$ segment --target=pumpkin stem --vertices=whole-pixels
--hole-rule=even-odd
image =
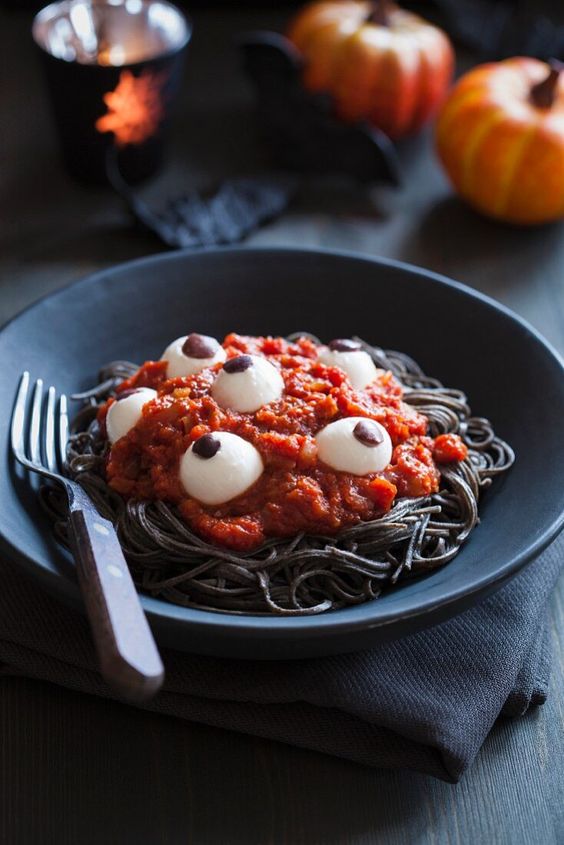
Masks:
[[[390,0],[376,0],[371,5],[371,9],[365,21],[364,22],[387,27],[389,24],[389,17],[391,10],[391,5]]]
[[[548,63],[550,68],[549,72],[546,78],[532,86],[530,93],[531,102],[536,106],[540,108],[548,109],[552,107],[554,103],[559,78],[561,73],[564,68],[564,64],[552,58]]]

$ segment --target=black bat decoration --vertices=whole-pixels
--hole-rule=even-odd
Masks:
[[[201,248],[238,242],[264,223],[283,213],[298,189],[297,178],[288,171],[323,174],[343,173],[367,184],[378,182],[396,186],[400,184],[400,168],[395,146],[383,132],[363,124],[345,124],[334,116],[330,96],[309,94],[301,84],[301,57],[291,43],[281,35],[269,32],[256,32],[244,36],[241,41],[245,67],[256,87],[260,127],[276,165],[284,172],[229,179],[220,185],[215,192],[205,196],[195,190],[168,201],[165,208],[158,211],[150,207],[123,177],[119,165],[119,153],[109,147],[106,162],[108,182],[123,199],[136,223],[145,230],[151,232],[165,245],[171,248]]]
[[[259,129],[276,165],[285,169],[311,173],[343,173],[365,183],[386,183],[396,186],[400,184],[400,168],[395,146],[384,132],[364,124],[346,124],[334,117],[332,101],[329,95],[312,94],[306,91],[301,82],[302,59],[299,53],[290,41],[278,33],[260,31],[246,34],[239,39],[246,71],[253,83],[256,91]]]

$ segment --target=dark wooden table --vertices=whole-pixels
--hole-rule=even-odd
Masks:
[[[501,721],[492,732],[469,774],[455,787],[411,773],[375,771],[311,752],[157,716],[24,679],[5,678],[0,681],[0,841],[7,845],[49,843],[80,845],[208,843],[321,843],[438,843],[505,845],[548,845],[564,841],[562,784],[563,726],[564,583],[552,602],[551,619],[554,659],[551,694],[546,706],[517,721]],[[529,232],[508,228],[480,219],[453,199],[433,156],[429,137],[404,148],[405,187],[402,191],[376,190],[369,194],[345,183],[309,183],[290,212],[252,237],[248,243],[334,247],[401,258],[440,271],[492,295],[525,316],[560,349],[564,350],[564,229],[561,224]],[[39,296],[93,270],[159,249],[150,239],[131,232],[120,203],[102,190],[87,190],[69,182],[60,169],[40,75],[29,40],[27,14],[0,12],[1,98],[2,103],[0,209],[0,318],[2,322]],[[251,98],[232,44],[233,32],[279,21],[259,13],[211,12],[198,16],[169,168],[152,190],[156,197],[182,184],[202,186],[227,175],[252,172],[263,161],[251,118]]]

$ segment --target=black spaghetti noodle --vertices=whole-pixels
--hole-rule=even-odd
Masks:
[[[173,507],[162,501],[126,501],[108,486],[104,477],[104,459],[107,446],[95,419],[99,407],[122,381],[137,371],[137,365],[114,361],[101,371],[98,386],[75,397],[84,403],[74,422],[67,458],[68,474],[79,482],[104,516],[113,521],[135,582],[142,591],[177,604],[220,612],[289,615],[313,614],[374,599],[389,585],[445,565],[454,557],[478,521],[478,501],[483,490],[512,465],[515,456],[509,445],[496,436],[489,420],[472,415],[463,391],[444,388],[440,382],[423,374],[418,365],[405,354],[372,347],[360,341],[379,368],[389,369],[404,387],[404,399],[428,418],[430,436],[451,432],[459,434],[469,448],[468,457],[455,465],[441,466],[441,491],[424,498],[399,498],[390,511],[379,518],[350,527],[334,537],[299,535],[290,540],[273,538],[251,553],[241,554],[209,544],[192,532]],[[67,514],[65,497],[57,488],[47,487],[42,490],[42,500],[54,521],[57,537],[67,543]]]

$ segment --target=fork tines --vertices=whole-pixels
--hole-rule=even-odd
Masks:
[[[45,393],[42,379],[38,379],[30,390],[30,374],[26,370],[21,377],[11,420],[11,446],[13,454],[17,461],[28,469],[55,480],[63,481],[62,474],[65,466],[68,437],[68,417],[67,398],[65,394],[60,395],[58,401],[55,387],[51,385]]]

